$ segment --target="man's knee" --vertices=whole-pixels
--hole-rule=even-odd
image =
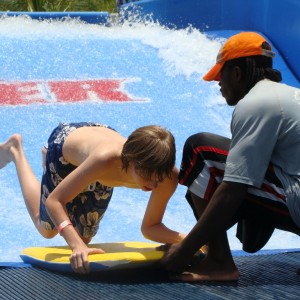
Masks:
[[[196,153],[207,152],[211,151],[214,148],[222,149],[223,150],[228,151],[230,146],[230,139],[227,138],[222,136],[210,133],[204,132],[200,133],[198,133],[191,136],[186,140],[183,150],[183,156],[185,159],[189,157],[191,159]]]
[[[190,148],[194,149],[196,147],[207,146],[211,146],[220,148],[225,149],[229,149],[230,141],[231,140],[227,138],[222,136],[210,133],[204,132],[200,132],[202,133],[198,133],[191,136],[186,140],[184,148]]]

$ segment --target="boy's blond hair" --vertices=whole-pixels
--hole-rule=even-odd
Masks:
[[[136,129],[128,138],[123,147],[121,156],[123,167],[127,172],[127,170],[130,164],[134,167],[140,176],[146,179],[150,179],[153,175],[157,176],[158,180],[162,181],[166,176],[171,178],[173,169],[175,165],[176,150],[174,137],[171,132],[164,128],[156,125],[150,125]]]

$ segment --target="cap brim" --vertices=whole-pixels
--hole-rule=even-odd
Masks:
[[[214,81],[212,80],[220,81],[220,72],[224,64],[225,63],[218,63],[213,66],[213,67],[207,74],[203,76],[203,80],[208,81]]]

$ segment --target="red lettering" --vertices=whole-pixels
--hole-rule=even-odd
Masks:
[[[125,92],[121,91],[121,85],[122,81],[118,80],[90,80],[88,81],[78,81],[74,82],[70,81],[60,82],[49,82],[48,84],[51,90],[57,97],[56,102],[69,102],[88,101],[86,100],[95,101],[133,101]]]
[[[136,99],[131,97],[126,91],[124,87],[126,80],[114,79],[105,79],[101,80],[69,81],[57,81],[35,82],[15,82],[11,83],[3,82],[0,83],[0,105],[24,105],[36,103],[75,102],[89,101],[96,102],[106,102],[111,101],[116,102],[139,101],[146,101],[146,99]]]
[[[3,105],[11,105],[30,104],[34,102],[37,103],[42,102],[44,101],[42,96],[39,91],[37,84],[33,82],[29,83],[0,83],[0,104]]]

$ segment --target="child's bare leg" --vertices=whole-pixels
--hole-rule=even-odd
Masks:
[[[5,166],[13,160],[12,156],[10,152],[10,141],[12,137],[8,140],[8,141],[2,144],[0,144],[0,169],[4,168]]]
[[[40,183],[34,174],[25,156],[22,145],[22,137],[18,134],[14,134],[4,143],[0,145],[0,168],[2,168],[9,162],[13,161],[15,165],[19,181],[23,196],[27,209],[34,224],[40,234],[47,238],[50,238],[56,235],[56,231],[49,231],[42,227],[40,223],[39,215],[40,201]]]

